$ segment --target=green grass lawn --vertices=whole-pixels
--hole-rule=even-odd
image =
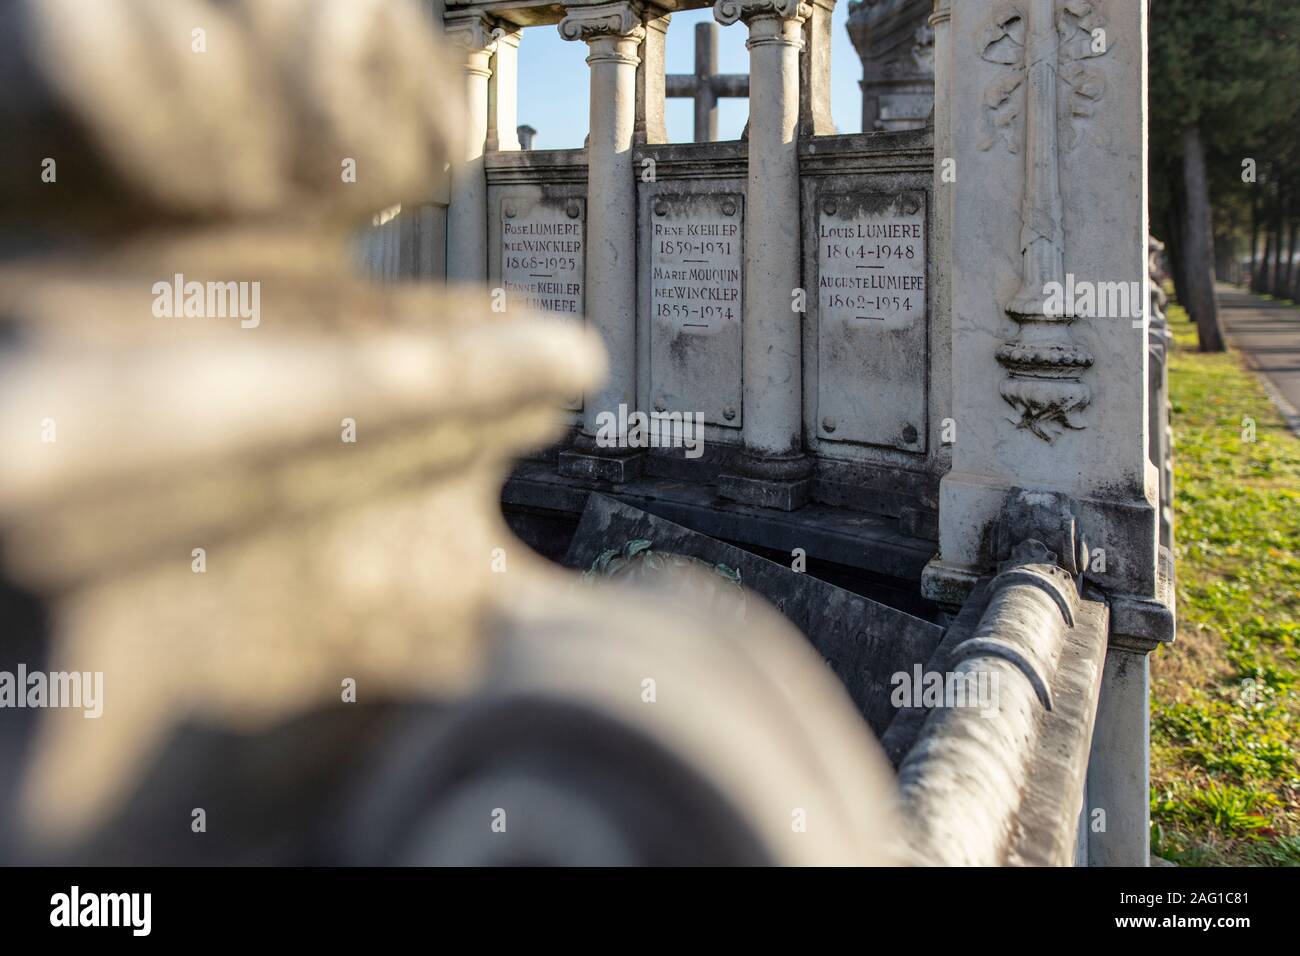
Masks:
[[[1238,355],[1197,353],[1195,332],[1182,308],[1171,305],[1169,318],[1179,345],[1170,361],[1170,389],[1173,411],[1178,611],[1178,641],[1152,655],[1152,853],[1185,865],[1300,865],[1300,678],[1300,440],[1288,430],[1254,374],[1244,368]]]

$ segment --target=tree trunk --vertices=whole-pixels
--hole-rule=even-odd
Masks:
[[[1259,273],[1252,285],[1251,291],[1257,294],[1263,294],[1267,291],[1268,277],[1273,250],[1271,230],[1265,227],[1265,245],[1259,268]]]
[[[1217,352],[1226,350],[1220,323],[1214,285],[1214,258],[1211,209],[1203,140],[1197,125],[1193,124],[1184,128],[1182,135],[1183,157],[1183,177],[1187,204],[1185,238],[1187,245],[1185,258],[1188,288],[1187,303],[1197,325],[1199,349],[1204,352]]]
[[[1284,276],[1282,286],[1282,297],[1294,300],[1294,285],[1295,259],[1297,240],[1297,231],[1300,224],[1296,219],[1292,218],[1289,224],[1289,237],[1286,257],[1284,265]]]
[[[1168,180],[1171,184],[1166,239],[1169,271],[1174,283],[1174,298],[1186,308],[1186,286],[1184,226],[1185,217],[1181,174],[1171,170]]]
[[[1287,199],[1280,185],[1278,201],[1275,207],[1274,226],[1274,260],[1269,289],[1270,294],[1276,297],[1283,297],[1282,275],[1283,271],[1284,239],[1284,210]]]
[[[1236,255],[1234,233],[1221,233],[1214,237],[1215,261],[1215,271],[1218,281],[1226,283],[1234,283],[1234,262]]]
[[[1288,297],[1295,303],[1300,304],[1300,268],[1292,266],[1292,276],[1289,287]],[[1300,244],[1300,218],[1292,222],[1293,235],[1297,237],[1292,244],[1291,254],[1293,261]]]
[[[1260,215],[1258,195],[1258,187],[1252,190],[1251,219],[1251,235],[1249,255],[1250,267],[1249,271],[1250,283],[1252,288],[1256,280],[1258,255],[1257,249],[1260,224]]]

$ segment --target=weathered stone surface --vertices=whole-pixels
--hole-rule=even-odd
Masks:
[[[896,516],[909,506],[938,511],[938,482],[947,469],[956,433],[951,398],[950,314],[940,296],[945,276],[941,255],[945,247],[941,219],[950,188],[935,180],[936,142],[928,129],[911,131],[813,138],[802,142],[800,153],[803,272],[808,294],[804,319],[804,386],[805,446],[818,461],[815,501]],[[820,275],[822,199],[854,197],[914,197],[923,209],[925,313],[906,329],[875,335],[857,333],[845,336],[835,321],[823,326]],[[821,339],[838,335],[842,343],[834,349]],[[826,433],[821,426],[829,417],[838,430]],[[838,388],[822,384],[823,377],[838,379]],[[864,414],[864,421],[843,420]],[[855,432],[867,440],[853,440]]]
[[[558,468],[561,476],[589,481],[602,481],[620,484],[633,480],[641,475],[645,456],[641,453],[625,454],[600,454],[570,449],[559,452]]]
[[[651,393],[654,410],[703,415],[707,424],[735,428],[743,426],[741,351],[743,313],[743,198],[740,194],[697,193],[676,195],[660,193],[650,203],[650,289]]]
[[[918,710],[906,711],[886,736],[887,751],[895,761],[905,751],[898,777],[912,828],[910,845],[916,861],[933,865],[1074,864],[1088,747],[1097,706],[1107,622],[1105,603],[1079,598],[1074,579],[1060,568],[1042,561],[1048,554],[1039,541],[1022,542],[994,580],[982,582],[946,637],[930,666],[964,681],[987,680],[990,692],[975,704],[946,701],[923,717]]]
[[[711,486],[674,476],[659,466],[670,459],[647,453],[645,477],[608,491],[609,495],[705,534],[755,548],[777,550],[786,555],[799,546],[815,558],[863,571],[865,575],[894,582],[894,602],[912,598],[913,614],[932,613],[908,583],[916,580],[933,553],[933,543],[901,533],[898,522],[863,512],[851,512],[813,503],[795,512],[753,507],[734,502],[720,502]],[[591,491],[606,491],[594,482],[581,482],[556,475],[553,464],[528,462],[517,468],[503,490],[503,504],[521,514],[539,514],[567,528],[558,554],[562,557]]]
[[[507,305],[558,313],[578,318],[584,314],[585,246],[584,199],[543,199],[534,203],[522,198],[506,198],[501,201],[501,282],[507,297]]]
[[[72,177],[74,203],[33,225],[14,218],[13,243],[46,256],[0,268],[0,438],[0,535],[5,543],[0,595],[28,594],[41,612],[14,616],[53,670],[102,672],[107,694],[98,720],[69,707],[41,713],[15,826],[35,861],[100,862],[682,862],[693,842],[709,862],[864,863],[890,860],[888,773],[847,697],[798,635],[773,612],[757,607],[742,634],[664,594],[581,588],[509,535],[497,501],[509,460],[556,437],[559,400],[597,386],[605,365],[596,337],[575,324],[518,308],[494,315],[489,288],[379,287],[348,274],[346,238],[356,200],[381,208],[416,198],[445,166],[456,115],[440,82],[447,56],[411,3],[148,3],[102,0],[91,8],[26,0],[0,6],[0,38],[22,53],[7,62],[6,110],[47,123],[52,154],[78,156],[88,178]],[[193,120],[226,134],[245,100],[216,97],[201,57],[157,47],[168,29],[185,38],[200,11],[223,29],[221,50],[243,50],[264,74],[250,104],[288,104],[281,120],[239,127],[249,141],[231,169],[210,142],[165,182],[141,183],[120,167],[172,164]],[[267,199],[249,157],[280,155],[259,137],[284,138],[296,159],[337,153],[337,130],[365,129],[378,112],[387,120],[367,143],[380,177],[354,193],[309,175]],[[258,289],[258,315],[158,314],[155,286],[185,279]],[[196,780],[223,810],[228,840],[189,841]],[[467,840],[467,819],[487,820],[501,798],[524,826]],[[7,217],[31,176],[0,179],[0,206]],[[356,710],[372,702],[411,719],[407,732]],[[106,218],[144,231],[95,244]],[[647,707],[645,676],[653,673],[671,706]],[[71,227],[77,241],[49,246],[42,230]],[[239,90],[241,59],[213,59]],[[98,137],[88,144],[68,128],[91,123]]]
[[[439,92],[457,88],[446,58],[415,3],[357,4],[288,0],[267,4],[216,4],[202,0],[177,0],[163,4],[45,0],[9,4],[1,40],[8,94],[0,99],[0,119],[11,134],[0,162],[10,189],[0,216],[24,229],[116,233],[171,224],[327,217],[356,223],[402,198],[425,199],[446,183],[442,159],[463,139],[463,110],[449,109]],[[33,174],[49,156],[61,162],[57,190]],[[240,123],[240,149],[230,149],[232,116]],[[342,178],[344,160],[355,160],[355,182]],[[195,52],[192,30],[202,26],[204,51]],[[185,132],[160,139],[160,130]]]
[[[1144,442],[1147,403],[1145,289],[1147,281],[1144,80],[1145,4],[1031,2],[1015,12],[992,4],[954,4],[948,29],[952,93],[946,105],[958,184],[952,188],[953,353],[958,364],[952,385],[959,435],[941,495],[941,565],[977,570],[990,568],[986,531],[996,522],[1006,490],[1014,486],[1063,492],[1077,502],[1080,531],[1091,548],[1106,550],[1107,563],[1088,570],[1089,580],[1108,589],[1154,597],[1157,573],[1157,481]],[[1048,285],[1056,281],[1139,288],[1125,315],[1050,316]]]
[[[818,203],[817,272],[819,373],[818,378],[818,440],[826,442],[857,442],[892,447],[904,451],[925,452],[929,440],[926,409],[928,358],[926,322],[930,292],[927,277],[927,213],[924,193],[883,194],[839,192],[824,186]]]
[[[790,512],[802,508],[810,499],[812,483],[807,479],[795,479],[787,480],[759,478],[731,473],[725,473],[718,476],[717,486],[718,492],[722,497],[748,505]]]
[[[934,106],[935,66],[934,30],[928,21],[933,0],[850,0],[847,29],[862,64],[863,77],[861,84],[863,94],[862,127],[863,131],[916,129],[925,125]]]
[[[942,628],[803,574],[593,492],[589,497],[586,511],[564,563],[571,568],[587,570],[607,548],[620,548],[626,541],[649,540],[656,551],[680,554],[739,569],[743,587],[765,598],[802,631],[846,687],[855,704],[877,734],[882,733],[897,712],[890,703],[891,675],[902,672],[910,674],[915,665],[924,665],[942,637]]]

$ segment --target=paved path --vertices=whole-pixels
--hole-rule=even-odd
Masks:
[[[1260,298],[1234,286],[1220,284],[1215,288],[1219,299],[1221,322],[1231,344],[1245,355],[1248,363],[1264,379],[1292,430],[1300,436],[1300,309]]]

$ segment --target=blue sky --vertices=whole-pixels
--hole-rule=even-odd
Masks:
[[[533,147],[543,149],[580,147],[588,129],[589,87],[586,43],[561,40],[555,25],[524,29],[519,53],[519,121],[539,130]],[[861,131],[860,64],[844,26],[848,13],[848,0],[841,0],[834,11],[832,61],[832,105],[834,121],[842,133]],[[692,73],[694,24],[713,17],[711,8],[673,14],[667,38],[667,72]],[[720,28],[719,51],[720,71],[732,73],[748,73],[747,31],[742,23]],[[670,142],[689,142],[692,138],[692,101],[670,98],[665,109]],[[747,100],[725,99],[719,103],[719,135],[721,139],[738,139],[748,114]]]

